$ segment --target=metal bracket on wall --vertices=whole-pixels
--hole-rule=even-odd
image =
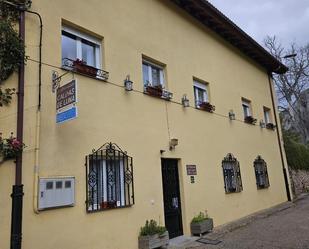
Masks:
[[[72,73],[74,77],[74,74],[70,71],[67,72],[59,76],[59,73],[56,71],[52,71],[52,91],[54,94],[56,90],[59,86],[60,88],[60,84],[62,77],[70,73]]]

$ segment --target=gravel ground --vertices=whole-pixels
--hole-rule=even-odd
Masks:
[[[222,241],[219,245],[205,245],[195,242],[188,249],[242,249],[275,249],[279,248],[286,249],[309,249],[309,195],[297,201],[292,207],[286,209],[261,218],[261,217],[253,221],[247,225],[239,228],[233,231],[216,235],[215,234],[206,236],[204,236]]]

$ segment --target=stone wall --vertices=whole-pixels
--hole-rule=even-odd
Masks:
[[[309,171],[301,170],[292,170],[291,168],[290,173],[290,175],[292,179],[293,183],[293,190],[294,194],[296,197],[302,193],[307,192],[309,192]]]

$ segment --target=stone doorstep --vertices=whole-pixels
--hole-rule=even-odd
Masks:
[[[293,207],[296,205],[292,202],[286,202],[281,204],[280,204],[270,208],[257,212],[245,217],[240,219],[214,228],[213,232],[207,233],[205,237],[216,240],[221,238],[227,233],[232,232],[248,225],[254,221],[260,219],[266,218],[274,214],[285,210]],[[195,241],[200,237],[181,236],[172,239],[169,241],[169,245],[166,249],[187,249],[196,248],[196,249],[205,247],[205,245]],[[297,200],[302,199],[305,197],[301,196],[303,197],[293,201],[299,201]]]

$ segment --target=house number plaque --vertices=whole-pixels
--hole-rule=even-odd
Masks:
[[[192,176],[197,175],[197,170],[196,165],[186,165],[187,175]]]

